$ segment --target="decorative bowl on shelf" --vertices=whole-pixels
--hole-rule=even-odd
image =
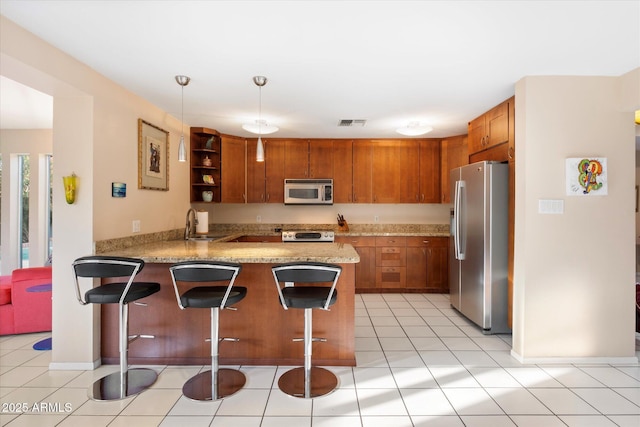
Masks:
[[[212,161],[207,155],[202,161],[202,165],[205,166],[210,167],[212,165]]]
[[[203,175],[203,182],[207,184],[214,184],[213,176],[211,175]]]
[[[202,194],[202,198],[204,202],[211,202],[213,198],[213,192],[211,191],[203,191]]]

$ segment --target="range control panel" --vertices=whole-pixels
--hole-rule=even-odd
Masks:
[[[282,231],[282,242],[334,242],[334,231]]]

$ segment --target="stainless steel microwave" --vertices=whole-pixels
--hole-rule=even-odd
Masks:
[[[333,204],[333,179],[284,179],[284,201],[285,205],[314,205],[318,204],[327,205]]]

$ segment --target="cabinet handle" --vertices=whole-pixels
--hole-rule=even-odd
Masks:
[[[514,147],[512,146],[511,145],[508,149],[508,158],[510,159],[514,159]]]
[[[431,241],[428,240],[423,240],[423,243],[427,244]]]

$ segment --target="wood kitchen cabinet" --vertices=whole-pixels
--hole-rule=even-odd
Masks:
[[[448,278],[448,238],[444,237],[407,237],[407,278],[406,287],[409,289],[422,289],[428,292],[445,293],[449,293]]]
[[[285,177],[289,179],[331,179],[333,175],[333,140],[314,139],[312,140],[285,140]]]
[[[266,202],[266,175],[265,162],[258,162],[255,160],[256,156],[257,139],[247,139],[246,162],[246,168],[247,172],[246,179],[247,203],[262,203]]]
[[[469,158],[467,142],[467,135],[460,135],[446,138],[441,141],[441,175],[440,179],[441,187],[441,203],[452,203],[450,193],[450,172],[452,169],[460,167],[469,163]]]
[[[389,139],[387,140],[356,140],[353,144],[353,203],[440,203],[440,147],[438,139]]]
[[[419,141],[419,172],[420,176],[419,185],[420,190],[419,203],[440,203],[440,158],[441,154],[440,147],[440,141],[436,139],[424,139]]]
[[[353,200],[353,140],[335,140],[333,143],[333,183],[334,203],[351,203]]]
[[[407,292],[448,293],[448,237],[410,236],[352,236],[337,236],[335,242],[352,244],[360,256],[360,261],[356,266],[356,291],[361,293],[376,292]]]
[[[419,203],[421,196],[421,187],[422,175],[420,166],[422,162],[421,153],[421,144],[419,140],[405,141],[401,142],[398,147],[398,159],[400,166],[400,194],[399,203]]]
[[[372,171],[373,145],[370,140],[355,140],[353,143],[353,148],[352,152],[353,158],[353,203],[371,203],[373,199],[372,188]]]
[[[471,155],[497,146],[508,142],[509,134],[509,100],[506,100],[482,115],[472,120],[468,125],[468,134],[469,154]]]
[[[284,167],[285,171],[284,176],[288,179],[300,179],[309,178],[309,141],[292,139],[293,140],[282,140],[284,147]]]
[[[400,289],[405,288],[406,278],[406,238],[398,236],[392,236],[388,237],[376,237],[376,280],[375,287],[378,289]]]
[[[338,243],[347,243],[352,245],[360,257],[360,262],[355,265],[355,284],[356,290],[374,289],[376,281],[376,256],[375,237],[365,236],[339,236],[334,239]]]
[[[190,202],[203,202],[203,191],[211,191],[213,194],[212,202],[221,202],[221,189],[220,185],[221,177],[221,136],[216,130],[200,127],[191,127],[190,132]]]
[[[245,160],[246,142],[244,138],[226,135],[221,135],[221,203],[245,203],[246,199],[245,188]]]
[[[265,172],[266,176],[265,183],[265,188],[266,202],[271,203],[284,203],[284,189],[285,169],[285,143],[281,140],[263,140],[265,152]]]
[[[284,203],[284,179],[285,175],[284,162],[285,145],[284,140],[270,139],[262,139],[264,148],[265,158],[265,162],[256,162],[255,157],[257,139],[250,139],[247,144],[248,148],[247,153],[247,203],[264,203],[268,202],[277,203]]]
[[[372,195],[374,203],[397,203],[400,199],[400,187],[402,166],[400,160],[400,146],[401,142],[397,140],[371,140],[372,160]]]

